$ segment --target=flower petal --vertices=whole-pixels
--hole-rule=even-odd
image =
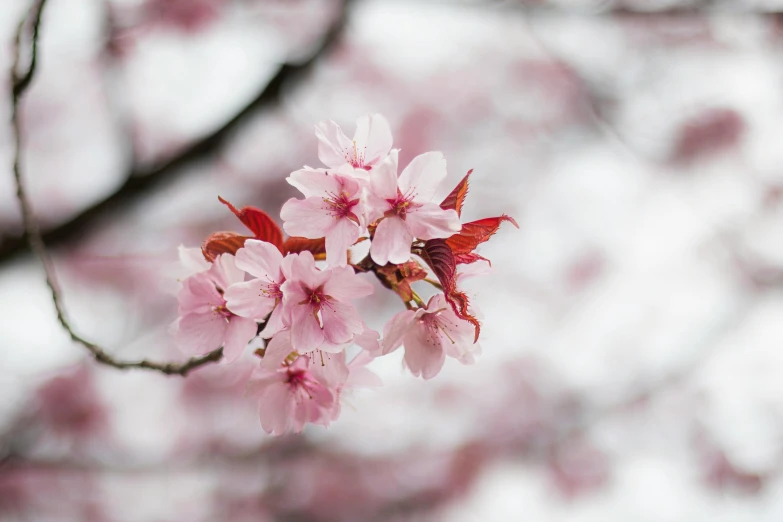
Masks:
[[[428,327],[422,323],[412,325],[404,339],[405,352],[404,361],[414,376],[422,376],[425,380],[430,379],[437,375],[442,368],[445,361],[445,354],[438,337],[434,336]]]
[[[312,312],[311,306],[307,305],[296,305],[292,307],[291,316],[291,343],[295,350],[301,353],[309,352],[318,349],[322,344],[324,340],[324,333]]]
[[[185,280],[178,295],[178,302],[180,315],[187,313],[202,313],[211,312],[212,308],[217,306],[221,306],[224,302],[220,294],[215,287],[215,284],[207,274],[202,272],[194,275]]]
[[[272,311],[275,306],[276,300],[275,294],[270,297],[270,285],[265,279],[254,279],[243,283],[238,283],[233,285],[227,289],[223,296],[226,301],[226,307],[233,313],[239,316],[257,320],[264,320],[268,314]]]
[[[289,318],[285,314],[286,310],[282,303],[278,302],[269,318],[265,324],[260,336],[265,339],[270,338],[288,326],[290,322]]]
[[[379,341],[380,335],[377,331],[371,329],[365,324],[363,324],[363,331],[355,336],[354,342],[364,350],[374,354],[380,350],[380,345]]]
[[[335,299],[341,301],[347,301],[367,296],[372,294],[374,290],[373,286],[364,278],[360,275],[355,273],[351,267],[338,267],[330,270],[330,276],[324,285],[324,292]]]
[[[370,251],[373,261],[382,266],[389,262],[396,264],[404,263],[410,259],[410,253],[413,236],[408,229],[406,224],[402,219],[397,216],[390,216],[385,218],[379,223],[372,241]]]
[[[263,241],[252,239],[247,239],[243,248],[237,251],[235,258],[236,266],[240,269],[256,277],[275,282],[280,282],[280,267],[283,257],[279,250],[273,244]]]
[[[338,168],[342,165],[349,162],[349,150],[352,155],[353,145],[352,141],[343,132],[339,125],[332,120],[319,122],[315,128],[315,133],[318,140],[318,155],[320,160],[326,165],[332,168]]]
[[[181,317],[175,339],[178,345],[187,353],[202,354],[219,348],[223,343],[225,333],[228,327],[228,323],[223,315],[212,311],[201,313],[190,313]]]
[[[291,236],[299,236],[313,239],[317,239],[326,236],[336,223],[336,219],[331,213],[331,209],[320,197],[311,197],[304,200],[290,199],[282,206],[280,215],[284,222],[284,231]]]
[[[304,169],[292,172],[286,181],[299,190],[306,198],[315,197],[322,197],[327,194],[338,194],[341,189],[340,180],[334,176],[328,173],[326,169]]]
[[[460,219],[455,210],[443,210],[439,205],[430,202],[411,208],[406,217],[406,222],[412,234],[419,239],[426,239],[447,238],[460,231],[461,227]]]
[[[204,257],[200,248],[188,248],[181,244],[178,248],[179,260],[182,267],[181,278],[184,279],[184,278],[199,272],[208,271],[211,265]]]
[[[283,362],[289,354],[294,351],[291,341],[291,332],[286,330],[280,332],[271,339],[265,351],[260,365],[262,369],[269,371],[274,371],[278,370]]]
[[[230,363],[238,359],[242,354],[249,341],[256,336],[257,324],[254,320],[238,316],[234,316],[229,319],[228,327],[225,333],[225,337],[223,345],[223,356],[226,362]]]
[[[284,294],[284,300],[288,297],[288,293],[293,292],[292,296],[296,298],[298,302],[308,296],[302,288],[315,289],[326,283],[330,276],[329,272],[322,272],[315,267],[315,261],[313,256],[309,251],[304,251],[299,254],[293,259],[289,269],[290,275],[287,281],[281,288]],[[296,284],[290,285],[288,283],[293,281]],[[298,291],[292,287],[298,286]],[[292,290],[286,290],[287,287]]]
[[[333,227],[325,237],[326,253],[326,259],[328,264],[332,266],[344,266],[347,262],[347,251],[354,243],[359,238],[360,230],[359,226],[348,218],[339,218],[335,223]]]
[[[333,300],[329,300],[321,310],[321,314],[323,325],[323,333],[325,337],[330,343],[339,345],[351,342],[356,334],[363,332],[363,323],[359,314],[355,307],[351,304]]]
[[[357,152],[362,155],[364,166],[372,166],[376,165],[388,155],[392,146],[392,134],[387,120],[381,114],[373,114],[361,117],[357,121],[357,129],[354,138],[356,145]]]
[[[381,341],[381,354],[385,355],[394,351],[400,347],[406,334],[411,326],[411,322],[414,318],[415,310],[405,310],[396,314],[384,324],[383,333],[383,337]]]
[[[329,353],[323,352],[310,354],[311,360],[311,370],[314,376],[325,385],[329,387],[335,388],[345,383],[349,375],[349,369],[346,363],[346,355],[344,350],[337,353]]]
[[[370,179],[370,191],[377,197],[381,199],[393,199],[397,197],[398,179],[397,181],[398,159],[398,152],[396,149],[391,151],[388,157],[379,164],[374,170]]]
[[[232,284],[244,281],[245,275],[244,271],[237,267],[234,255],[226,253],[218,256],[215,260],[208,273],[220,290],[225,290]]]
[[[259,416],[262,427],[266,432],[275,435],[281,435],[290,429],[295,403],[295,397],[290,391],[287,384],[281,382],[270,385],[263,394],[259,403]]]
[[[418,203],[429,202],[433,199],[440,184],[445,178],[447,174],[446,167],[446,161],[441,152],[427,152],[414,158],[403,171],[399,178],[399,183],[400,189],[403,194],[413,193],[413,200]]]

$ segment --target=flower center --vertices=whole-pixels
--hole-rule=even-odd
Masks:
[[[352,210],[359,202],[358,198],[351,199],[351,195],[343,189],[339,194],[327,193],[328,197],[322,198],[327,207],[326,209],[329,214],[337,218],[346,218],[358,223],[358,217],[354,214]]]
[[[287,371],[287,378],[286,382],[290,387],[292,393],[299,399],[307,398],[312,399],[312,394],[310,390],[312,383],[308,372],[304,370],[292,370],[290,367]]]
[[[345,160],[355,168],[360,168],[369,171],[372,169],[372,166],[365,166],[365,152],[366,146],[360,152],[357,148],[356,142],[357,141],[353,140],[352,144],[352,149],[345,151]]]
[[[213,312],[219,315],[220,315],[226,319],[230,319],[234,314],[227,309],[224,301],[224,304],[217,306],[213,307]]]
[[[427,331],[427,335],[428,341],[431,341],[433,345],[439,344],[436,340],[441,334],[447,338],[452,344],[456,344],[454,339],[451,336],[445,326],[444,320],[440,317],[441,313],[444,309],[439,309],[432,313],[426,313],[420,319]]]
[[[397,197],[392,199],[385,199],[390,206],[390,207],[384,214],[386,217],[397,216],[404,220],[409,211],[421,206],[413,202],[413,199],[415,195],[411,189],[407,194],[402,194],[400,190],[398,189]]]
[[[276,299],[282,299],[282,292],[280,289],[280,284],[272,282],[270,284],[261,287],[259,297],[269,298]]]

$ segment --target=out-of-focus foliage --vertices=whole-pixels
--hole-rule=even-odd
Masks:
[[[479,247],[478,253],[494,262],[492,277],[463,281],[472,303],[481,310],[483,354],[471,368],[452,363],[427,384],[400,371],[401,352],[374,366],[386,386],[351,396],[338,424],[277,441],[265,437],[241,386],[254,364],[251,345],[239,366],[212,365],[184,379],[98,367],[59,330],[40,269],[29,256],[0,260],[0,520],[157,520],[460,521],[529,520],[663,521],[688,520],[774,521],[783,518],[781,487],[783,282],[783,171],[780,19],[770,2],[426,2],[378,0],[352,3],[343,38],[302,81],[284,87],[281,102],[248,118],[216,152],[57,245],[54,255],[67,309],[77,329],[123,356],[178,360],[166,328],[176,315],[174,263],[178,244],[197,246],[215,229],[248,234],[218,200],[218,193],[238,207],[254,205],[274,216],[294,191],[282,180],[303,164],[317,165],[311,122],[330,119],[349,125],[359,115],[380,111],[389,118],[403,165],[426,150],[442,150],[449,160],[449,188],[474,168],[463,221],[509,213],[521,229]],[[28,183],[41,226],[49,229],[116,190],[132,167],[170,157],[230,119],[262,89],[280,63],[306,57],[340,9],[339,1],[186,0],[52,0],[43,23],[40,73],[23,107]],[[0,236],[16,235],[20,222],[9,170],[0,177]],[[15,0],[2,7],[0,69],[10,65],[10,37],[28,2]],[[391,291],[361,300],[362,313],[379,321],[402,308]],[[0,126],[0,157],[10,166],[9,129]]]

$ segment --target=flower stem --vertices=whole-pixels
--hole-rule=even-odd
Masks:
[[[415,291],[411,290],[412,297],[414,302],[421,308],[425,308],[425,304],[421,298],[417,295]]]

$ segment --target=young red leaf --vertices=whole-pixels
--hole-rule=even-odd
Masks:
[[[455,254],[455,260],[457,264],[470,264],[475,262],[481,260],[487,261],[491,267],[491,261],[484,257],[475,253],[469,253],[465,254],[461,253],[459,254]]]
[[[243,247],[246,240],[252,238],[231,232],[217,232],[210,235],[205,241],[202,246],[202,253],[206,260],[210,262],[214,262],[218,255],[226,253],[235,255],[238,250]]]
[[[422,280],[426,278],[428,274],[416,261],[410,261],[405,263],[397,265],[390,264],[376,269],[376,273],[383,284],[390,289],[399,295],[403,301],[407,303],[413,299],[412,289],[410,285],[414,282]]]
[[[514,219],[506,215],[502,215],[498,217],[487,218],[463,224],[460,232],[446,239],[446,243],[456,255],[463,254],[469,254],[480,244],[488,240],[491,236],[495,234],[503,221],[510,221],[515,227],[520,228]]]
[[[282,253],[283,249],[283,234],[280,228],[268,214],[255,207],[246,206],[239,210],[226,200],[219,196],[219,201],[228,207],[240,220],[245,226],[253,232],[255,239],[265,241],[270,243],[277,247]]]
[[[294,236],[286,239],[282,246],[282,251],[284,254],[295,253],[299,253],[305,251],[310,251],[316,259],[325,260],[326,249],[325,251],[325,238],[315,239],[310,239],[302,237]]]
[[[475,343],[480,335],[480,323],[469,311],[469,301],[467,295],[457,289],[456,282],[456,259],[451,249],[443,239],[433,239],[426,242],[419,255],[432,269],[444,289],[444,294],[456,315],[474,325],[475,329]]]
[[[469,177],[473,171],[473,169],[471,169],[452,191],[443,201],[440,205],[441,208],[445,210],[452,209],[456,210],[457,214],[461,216],[461,210],[469,188]]]

